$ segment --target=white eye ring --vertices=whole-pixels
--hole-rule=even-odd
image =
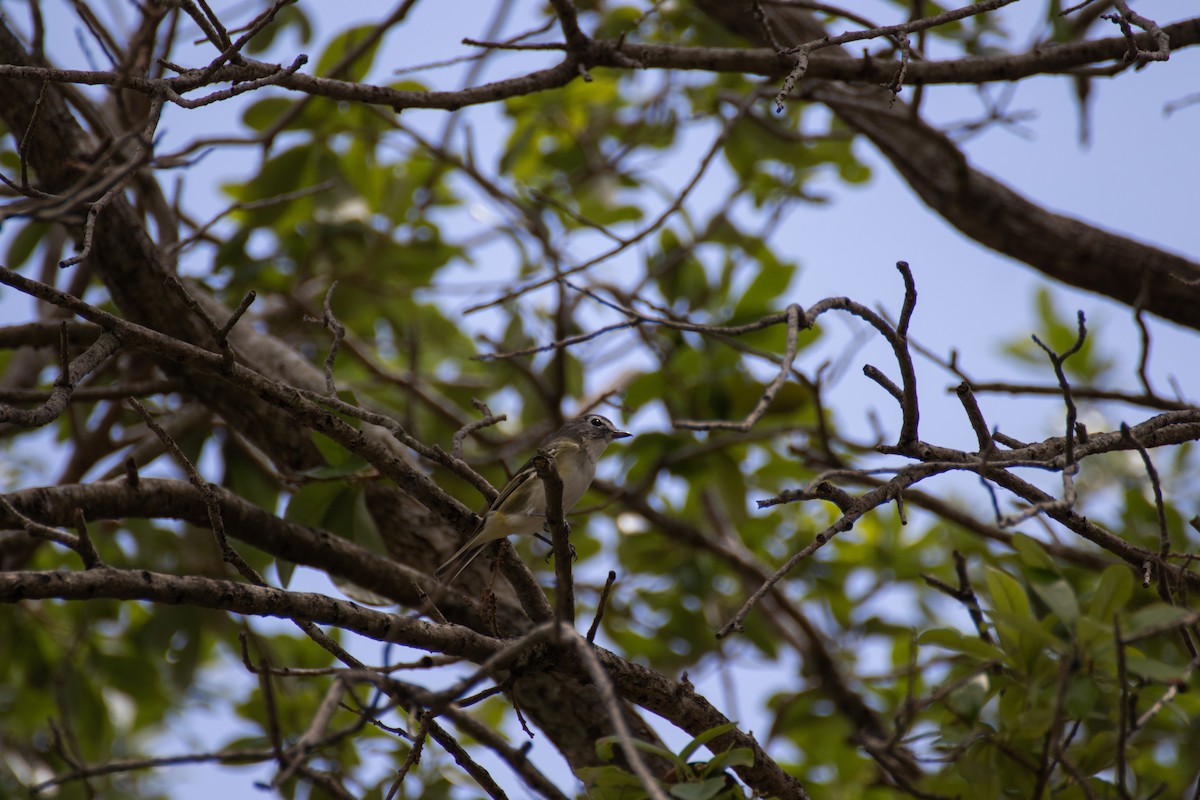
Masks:
[[[592,426],[596,427],[603,427],[602,421],[597,417],[592,417],[589,421]]]

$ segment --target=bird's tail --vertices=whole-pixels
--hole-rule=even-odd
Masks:
[[[449,586],[470,564],[483,550],[487,543],[480,545],[472,541],[465,545],[453,555],[435,571],[435,575],[443,585]]]

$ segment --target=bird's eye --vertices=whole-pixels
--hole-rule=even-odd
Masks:
[[[603,427],[603,421],[598,417],[592,417],[589,421],[591,425],[598,428]]]

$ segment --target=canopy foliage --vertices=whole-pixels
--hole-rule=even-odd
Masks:
[[[1177,68],[1165,57],[1200,42],[1200,20],[1150,21],[1121,2],[1091,2],[1066,14],[1049,2],[1034,46],[1009,34],[1003,0],[949,10],[931,3],[883,5],[894,26],[818,4],[723,2],[498,4],[486,20],[444,19],[451,5],[405,2],[368,23],[325,27],[333,11],[285,1],[213,11],[201,0],[106,9],[29,7],[0,19],[0,107],[5,326],[0,327],[0,422],[6,465],[0,509],[0,795],[174,797],[177,763],[257,765],[234,774],[290,797],[584,796],[599,798],[1182,797],[1197,785],[1197,612],[1195,464],[1200,408],[1127,371],[1077,316],[1038,296],[1038,331],[989,331],[1027,380],[985,384],[948,328],[937,341],[909,336],[922,315],[920,254],[898,253],[894,286],[865,285],[857,267],[784,247],[780,231],[833,185],[869,183],[868,144],[948,225],[1058,281],[1126,303],[1133,331],[1146,314],[1200,328],[1200,266],[1186,258],[1046,209],[972,166],[954,136],[922,118],[921,97],[941,88],[1068,73],[1079,87]],[[448,588],[432,578],[512,472],[564,418],[595,409],[637,434],[609,449],[591,491],[569,519],[577,560],[546,561],[539,541],[505,542]],[[449,30],[472,39],[441,55],[459,62],[411,70],[403,46]],[[794,289],[805,268],[844,275],[839,297],[800,297]],[[950,384],[954,418],[927,410]],[[976,129],[1013,122],[995,107]],[[222,724],[192,728],[214,706]]]

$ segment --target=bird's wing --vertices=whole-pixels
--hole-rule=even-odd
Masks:
[[[488,532],[488,523],[493,520],[493,511],[501,507],[504,502],[519,489],[527,484],[530,479],[537,476],[532,457],[514,475],[503,488],[484,516],[474,533],[464,545],[436,570],[436,575],[445,584],[449,586],[482,550],[483,545],[504,537],[503,533]]]
[[[513,476],[503,488],[495,501],[489,506],[489,511],[497,509],[517,490],[532,478],[536,478],[536,470],[534,466],[534,457],[531,457]]]

